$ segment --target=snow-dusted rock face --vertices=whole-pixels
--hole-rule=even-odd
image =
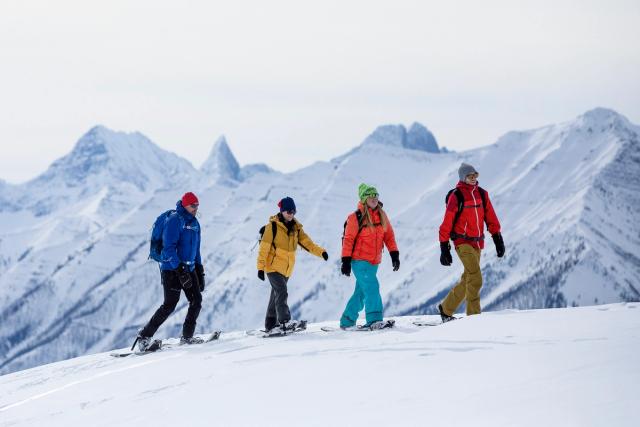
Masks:
[[[231,151],[226,140],[225,136],[221,136],[215,143],[208,158],[201,167],[200,171],[210,178],[211,182],[221,182],[238,181],[242,179],[240,175],[241,169],[235,157]]]
[[[0,212],[0,372],[8,372],[85,353],[126,346],[159,305],[162,295],[157,265],[147,260],[149,230],[158,213],[172,207],[184,191],[195,191],[201,202],[200,217],[203,233],[202,254],[208,280],[198,330],[259,327],[262,323],[270,289],[256,278],[255,264],[257,231],[277,209],[277,201],[287,195],[296,199],[298,218],[311,238],[329,251],[328,263],[300,250],[289,288],[289,301],[294,317],[317,321],[338,318],[353,288],[353,279],[339,274],[340,244],[345,217],[356,208],[358,184],[365,182],[376,185],[394,226],[402,264],[399,272],[393,272],[387,252],[378,273],[387,315],[430,313],[463,272],[458,258],[450,268],[439,265],[438,229],[444,213],[444,195],[457,183],[457,169],[462,161],[473,164],[480,173],[480,183],[489,193],[502,225],[507,254],[499,260],[489,236],[482,260],[484,275],[482,302],[484,309],[557,307],[638,300],[640,229],[636,220],[640,205],[640,143],[638,128],[616,112],[598,108],[568,122],[526,131],[510,132],[490,146],[459,153],[430,152],[416,147],[429,147],[429,139],[418,125],[407,131],[395,126],[378,128],[359,148],[329,162],[320,162],[291,173],[278,174],[265,167],[223,168],[235,162],[209,162],[211,167],[195,170],[185,161],[142,140],[133,147],[141,176],[130,182],[124,180],[132,170],[122,158],[109,138],[93,136],[81,148],[52,165],[49,179],[29,182],[29,203],[16,199],[25,189],[9,185],[0,186],[0,200],[17,201],[14,207]],[[178,336],[187,305],[184,299],[157,335]],[[229,160],[222,143],[212,157]],[[83,182],[72,188],[65,180],[81,175]],[[143,138],[138,134],[122,134],[122,138]],[[109,142],[99,149],[101,138]],[[96,157],[96,166],[87,160]],[[35,209],[44,200],[44,209]]]
[[[239,180],[244,181],[251,178],[256,175],[263,174],[273,174],[278,172],[271,168],[267,165],[263,163],[256,163],[254,164],[249,164],[242,167],[239,172]]]
[[[264,163],[249,164],[241,167],[228,145],[225,136],[221,136],[215,143],[208,158],[199,169],[206,178],[207,183],[228,186],[235,186],[242,182],[251,178],[256,175],[262,175],[277,174],[277,172]]]
[[[385,146],[403,148],[433,153],[441,152],[434,136],[426,127],[419,123],[413,123],[408,132],[404,125],[384,125],[377,128],[372,134],[367,137],[363,143],[364,146],[372,144],[385,145]]]

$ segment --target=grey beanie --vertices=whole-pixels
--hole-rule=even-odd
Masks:
[[[460,181],[464,181],[467,175],[472,174],[478,174],[478,173],[475,168],[471,165],[463,162],[460,166],[458,172],[460,180]]]

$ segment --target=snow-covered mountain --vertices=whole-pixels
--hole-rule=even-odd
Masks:
[[[378,127],[372,134],[365,139],[362,145],[379,144],[389,146],[394,146],[400,148],[404,148],[434,153],[440,152],[437,142],[434,136],[426,127],[419,123],[413,123],[408,131],[403,125],[386,125]]]
[[[328,263],[301,251],[289,287],[289,301],[295,317],[318,321],[338,318],[353,288],[353,279],[339,275],[340,242],[345,218],[356,207],[358,183],[365,182],[376,185],[395,228],[402,261],[400,271],[393,273],[386,253],[379,274],[387,315],[433,313],[434,307],[459,277],[462,267],[456,258],[452,267],[440,267],[437,231],[444,212],[444,196],[457,182],[457,168],[463,160],[480,170],[480,184],[488,191],[502,223],[507,255],[498,260],[490,238],[483,254],[484,283],[481,303],[486,310],[505,308],[543,308],[639,300],[640,258],[640,225],[633,221],[640,206],[640,141],[638,128],[613,110],[595,109],[569,122],[506,134],[493,145],[459,153],[443,152],[422,125],[380,127],[359,146],[334,160],[318,163],[284,175],[263,165],[240,168],[224,140],[219,140],[200,171],[181,158],[160,149],[139,134],[126,135],[97,127],[79,141],[78,147],[99,139],[105,148],[88,155],[85,147],[56,162],[45,175],[23,186],[0,185],[0,201],[10,200],[0,214],[0,372],[8,372],[55,360],[126,345],[162,301],[157,265],[147,260],[149,228],[158,214],[173,206],[184,191],[195,191],[201,200],[202,252],[208,281],[198,329],[258,327],[262,322],[268,298],[269,286],[257,279],[255,264],[257,231],[277,209],[277,201],[288,194],[296,200],[299,219],[310,236],[329,251]],[[181,300],[178,310],[159,331],[160,336],[178,335],[186,303]],[[116,154],[125,152],[129,146],[136,160],[129,164]],[[129,182],[131,165],[138,165],[143,176]]]
[[[264,163],[251,164],[240,167],[227,142],[225,136],[221,136],[215,143],[208,158],[207,158],[199,170],[208,177],[208,183],[220,183],[230,185],[246,180],[257,174],[261,173],[266,174],[274,173],[276,172]]]
[[[418,328],[411,323],[414,317],[396,318],[396,328],[373,332],[321,332],[319,323],[310,325],[307,330],[288,337],[265,339],[239,331],[223,333],[220,340],[197,346],[169,348],[153,354],[115,359],[105,352],[0,376],[0,426],[87,426],[102,427],[151,425],[158,426],[409,426],[431,425],[532,426],[634,426],[637,422],[637,389],[640,378],[637,361],[640,344],[640,303],[526,311],[497,311],[462,319],[440,326]],[[280,395],[275,391],[284,382],[286,391]]]

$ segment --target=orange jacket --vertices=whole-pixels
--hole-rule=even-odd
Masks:
[[[370,226],[366,226],[366,218],[363,205],[360,201],[357,208],[363,213],[362,222],[363,226],[358,234],[359,223],[355,211],[348,216],[342,248],[342,257],[350,257],[354,260],[362,260],[370,262],[372,264],[380,264],[383,247],[383,243],[386,246],[389,252],[398,251],[396,242],[394,232],[388,217],[386,228],[382,227],[378,210],[372,210],[367,207],[374,225]]]

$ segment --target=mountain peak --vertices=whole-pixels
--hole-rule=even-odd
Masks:
[[[138,132],[130,133],[110,130],[101,124],[93,127],[80,138],[70,153],[54,162],[46,172],[35,181],[61,179],[68,187],[76,187],[83,184],[90,176],[96,176],[104,174],[119,181],[131,183],[141,190],[147,189],[151,183],[158,180],[162,181],[173,174],[184,172],[188,167],[188,162],[171,153],[164,151],[145,136]]]
[[[366,145],[377,144],[435,153],[440,152],[436,139],[430,131],[423,125],[417,122],[413,122],[408,132],[403,124],[393,125],[383,125],[376,128],[376,130],[365,139],[362,145]]]
[[[602,125],[625,124],[625,125],[630,123],[627,118],[611,109],[601,107],[597,107],[586,112],[577,118],[583,124],[591,125],[595,124]]]
[[[222,181],[229,180],[238,181],[240,178],[240,167],[228,144],[224,135],[221,135],[216,141],[213,146],[209,156],[200,169],[202,172],[211,177],[216,181]]]
[[[417,122],[414,122],[407,133],[406,144],[406,148],[435,153],[440,152],[437,142],[433,134],[423,125]]]

